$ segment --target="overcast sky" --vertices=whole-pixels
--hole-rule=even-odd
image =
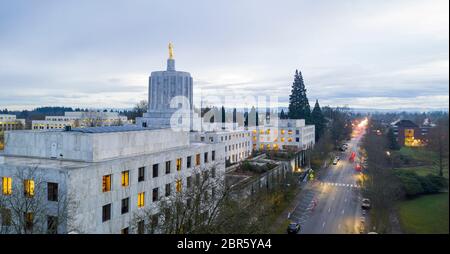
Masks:
[[[282,106],[287,104],[295,68],[302,71],[311,105],[317,99],[324,105],[390,109],[411,108],[449,108],[449,0],[364,1],[360,0],[256,1],[237,0],[209,1],[114,1],[110,0],[42,1],[0,0],[0,108],[20,109],[51,105],[83,107],[131,107],[140,100],[147,98],[148,75],[152,71],[166,69],[167,45],[170,40],[174,45],[177,70],[188,71],[193,76],[195,93],[230,95],[278,95]]]

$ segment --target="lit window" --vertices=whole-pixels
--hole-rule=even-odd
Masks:
[[[201,155],[200,154],[196,154],[196,166],[199,166],[200,165],[201,157],[200,158]]]
[[[254,133],[252,134],[257,134],[257,131],[255,130],[251,131]]]
[[[260,134],[264,134],[264,130],[260,130]]]
[[[270,129],[267,129],[266,132],[266,134],[270,134]]]
[[[111,191],[111,175],[105,175],[104,177],[103,175],[102,184],[102,192],[107,192]]]
[[[125,187],[129,186],[129,171],[123,171],[122,174],[122,186]]]
[[[179,157],[176,161],[176,167],[177,171],[181,171],[182,161],[181,157],[180,159]]]
[[[270,144],[267,144],[266,148],[268,149],[266,150],[270,150],[271,147]]]
[[[285,138],[283,136],[281,139],[281,142],[285,142]]]
[[[181,179],[177,179],[179,180],[176,180],[176,190],[177,192],[181,192],[182,190],[182,183]]]
[[[290,135],[294,132],[292,130],[288,130],[288,134]]]
[[[140,208],[144,206],[145,204],[145,192],[141,192],[143,193],[139,193],[138,196],[138,208]]]
[[[29,197],[33,197],[34,195],[34,182],[33,180],[27,179],[28,180],[24,180],[24,192],[25,196]]]
[[[10,177],[2,177],[3,190],[3,194],[6,195],[11,195],[12,193],[12,178]]]
[[[288,138],[288,142],[292,142],[293,139],[292,138]]]

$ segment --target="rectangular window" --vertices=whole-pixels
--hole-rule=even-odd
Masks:
[[[34,220],[34,214],[31,212],[25,212],[24,214],[25,228],[26,230],[31,231],[33,230]]]
[[[299,137],[296,137],[296,142],[299,142],[300,141]]]
[[[181,192],[182,190],[182,183],[181,179],[177,179],[179,180],[176,180],[176,190],[177,192]]]
[[[200,185],[200,173],[196,173],[195,178],[195,185],[198,185],[196,186]]]
[[[47,234],[57,234],[58,222],[58,217],[54,216],[47,216]]]
[[[145,204],[145,192],[141,192],[143,193],[139,193],[138,196],[138,201],[137,205],[139,209],[140,208],[144,206]]]
[[[191,161],[192,157],[190,156],[188,156],[187,159],[187,168],[191,168]]]
[[[102,184],[102,192],[107,192],[111,191],[111,175],[105,175],[104,177],[103,175]]]
[[[215,161],[215,151],[212,151],[212,161]]]
[[[140,167],[138,170],[138,182],[146,181],[145,180],[145,167]]]
[[[296,135],[299,135],[299,130],[296,130]]]
[[[49,182],[47,183],[48,201],[58,201],[58,185],[57,183],[53,183]]]
[[[189,175],[186,179],[186,186],[188,189],[191,188],[192,184],[192,177],[190,176]]]
[[[159,169],[159,164],[154,164],[152,168],[152,177],[154,178],[158,177]]]
[[[10,177],[2,177],[2,185],[3,191],[2,191],[4,195],[11,195],[12,193],[12,178]]]
[[[217,168],[213,167],[211,169],[211,177],[214,178],[216,177],[216,169]]]
[[[124,198],[126,199],[122,199],[121,204],[121,214],[125,214],[129,212],[129,198]]]
[[[129,227],[125,227],[127,228],[123,228],[121,231],[121,234],[129,234]]]
[[[200,166],[201,160],[200,156],[202,156],[200,154],[196,154],[196,166]]]
[[[207,163],[208,161],[208,152],[205,152],[204,155],[204,163]]]
[[[181,157],[180,159],[179,157],[176,161],[176,167],[177,171],[181,171],[182,161]]]
[[[152,201],[154,202],[158,201],[159,197],[159,192],[158,188],[154,188],[152,191]]]
[[[129,171],[123,171],[121,175],[122,177],[122,186],[125,187],[129,186]]]
[[[111,219],[111,204],[107,204],[102,207],[102,222],[103,222],[107,221]]]
[[[1,211],[1,216],[2,226],[10,226],[11,224],[11,220],[12,216],[11,214],[11,210],[6,208],[2,208]]]
[[[151,227],[154,228],[158,226],[158,219],[159,215],[157,214],[155,214],[151,216]]]
[[[166,174],[170,174],[171,172],[171,161],[166,161],[165,166],[165,170]]]
[[[144,220],[140,220],[142,221],[138,221],[137,226],[137,234],[144,234],[145,232],[145,224]]]
[[[170,196],[171,192],[171,184],[169,183],[165,185],[165,195],[166,197]]]
[[[28,180],[24,180],[24,195],[27,197],[33,197],[34,195],[34,181],[30,179],[26,179]]]

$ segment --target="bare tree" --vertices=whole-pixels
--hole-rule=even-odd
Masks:
[[[57,195],[51,198],[48,192],[48,183],[44,174],[37,166],[30,169],[24,169],[18,170],[12,178],[13,184],[8,194],[0,196],[1,224],[0,233],[27,234],[63,233],[57,230],[61,226],[67,230],[69,229],[68,223],[72,215],[69,212],[75,209],[75,203],[71,197],[60,191],[56,190]]]
[[[436,126],[431,129],[428,138],[428,143],[427,148],[436,153],[437,157],[437,161],[435,163],[439,171],[439,175],[443,177],[443,172],[445,165],[446,161],[448,168],[449,144],[449,129],[448,114],[447,117],[441,118],[438,122]]]

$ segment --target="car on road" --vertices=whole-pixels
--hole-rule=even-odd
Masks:
[[[333,161],[333,165],[337,165],[337,164],[340,159],[338,156],[336,156]]]
[[[363,197],[362,202],[361,208],[364,209],[370,209],[371,205],[370,204],[370,200],[366,198],[364,198]]]
[[[287,232],[289,234],[297,234],[300,230],[300,224],[298,223],[293,222],[288,225]]]

